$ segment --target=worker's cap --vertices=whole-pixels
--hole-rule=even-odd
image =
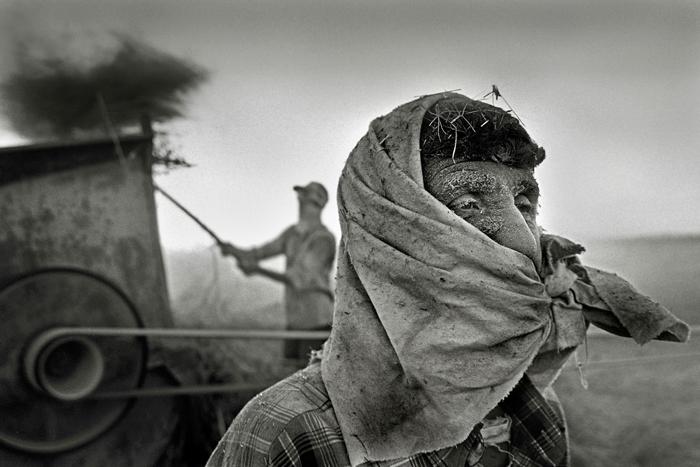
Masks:
[[[304,199],[314,203],[320,207],[324,207],[328,201],[328,193],[324,186],[317,182],[311,182],[305,186],[295,186],[292,188],[305,198]]]

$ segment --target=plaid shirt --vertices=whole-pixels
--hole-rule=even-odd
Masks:
[[[210,457],[206,467],[238,467],[242,466],[295,467],[349,467],[350,463],[338,422],[321,378],[320,364],[312,364],[263,392],[250,401],[234,421]],[[526,376],[500,404],[511,420],[510,442],[506,447],[513,467],[568,466],[567,443],[562,420]],[[362,464],[363,467],[426,467],[439,466],[450,467],[479,466],[484,447],[480,433],[481,425],[477,425],[465,441],[456,446],[429,453],[422,453],[403,459]]]

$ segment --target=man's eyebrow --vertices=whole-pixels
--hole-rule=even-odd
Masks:
[[[497,185],[496,179],[494,177],[477,170],[463,169],[453,173],[449,178],[449,182],[453,188],[462,188],[474,193],[486,193],[494,191]],[[455,181],[458,185],[454,185]]]

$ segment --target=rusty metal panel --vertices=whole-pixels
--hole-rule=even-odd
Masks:
[[[7,148],[0,150],[0,284],[40,269],[54,267],[70,267],[83,269],[102,276],[116,284],[133,302],[146,326],[172,326],[158,232],[150,164],[151,136],[123,138],[121,143],[125,158],[117,157],[113,143],[108,141]]]

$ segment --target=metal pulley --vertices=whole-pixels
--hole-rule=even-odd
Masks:
[[[142,327],[141,319],[125,294],[107,280],[92,273],[69,269],[44,269],[16,279],[0,289],[0,414],[0,442],[25,452],[40,453],[54,453],[74,448],[90,441],[106,431],[124,415],[132,403],[129,399],[93,400],[87,397],[95,391],[110,392],[132,390],[142,385],[147,359],[146,339],[138,336],[119,336],[106,338],[98,336],[69,335],[56,338],[48,336],[44,331],[59,326]]]
[[[81,399],[92,393],[102,380],[104,369],[104,357],[99,347],[93,340],[83,337],[67,337],[50,341],[35,338],[24,353],[24,372],[28,380],[34,388],[58,399],[68,401]]]

